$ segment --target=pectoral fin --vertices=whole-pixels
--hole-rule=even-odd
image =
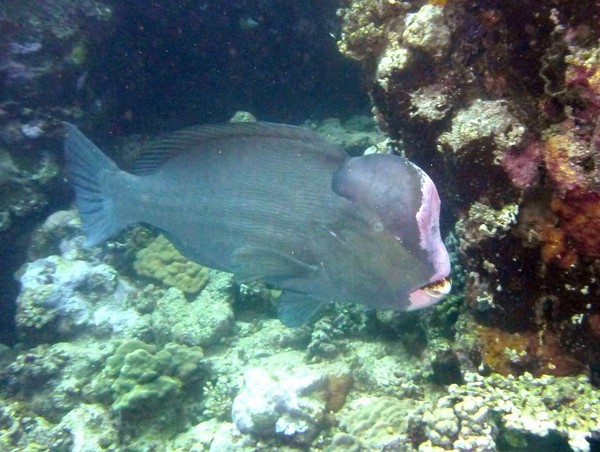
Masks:
[[[296,292],[284,291],[279,299],[278,310],[278,315],[282,323],[289,327],[298,327],[313,319],[326,302],[308,295]]]
[[[232,257],[233,270],[237,278],[242,281],[263,280],[275,284],[279,281],[290,278],[300,278],[307,275],[312,272],[316,271],[316,267],[273,250],[251,246],[245,246],[237,250]]]

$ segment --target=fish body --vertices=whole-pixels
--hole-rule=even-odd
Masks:
[[[133,174],[122,171],[75,127],[67,123],[65,146],[68,176],[73,186],[88,246],[97,245],[131,224],[143,222],[160,229],[181,253],[197,263],[234,274],[242,281],[260,280],[283,289],[278,312],[286,325],[297,326],[312,318],[324,303],[334,300],[362,303],[369,306],[399,310],[416,309],[438,301],[449,288],[448,282],[438,291],[423,288],[429,284],[447,280],[450,270],[449,258],[439,234],[439,199],[434,184],[423,171],[401,156],[373,155],[352,158],[308,129],[285,125],[261,123],[234,123],[221,125],[192,127],[167,135],[148,148],[136,163]]]

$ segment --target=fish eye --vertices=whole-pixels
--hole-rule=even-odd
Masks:
[[[374,232],[379,233],[383,232],[384,231],[384,227],[382,223],[380,222],[374,222],[372,226]]]

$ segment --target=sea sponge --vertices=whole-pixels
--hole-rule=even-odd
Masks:
[[[539,140],[531,139],[528,144],[521,149],[511,149],[505,152],[502,158],[502,165],[514,185],[518,188],[522,189],[531,187],[539,182],[539,166],[543,145]]]
[[[567,238],[564,231],[559,228],[550,226],[542,230],[541,236],[543,243],[541,250],[541,256],[544,262],[554,262],[560,267],[566,269],[577,263],[577,255],[574,249],[568,247]]]
[[[141,276],[149,277],[157,280],[168,286],[175,287],[187,293],[193,294],[198,292],[204,288],[208,282],[209,278],[209,269],[188,260],[177,251],[173,245],[163,236],[159,235],[149,246],[139,251],[136,256],[134,267],[137,273]]]
[[[353,380],[351,374],[342,372],[338,374],[329,374],[327,380],[327,395],[326,412],[337,412],[343,407],[346,401],[346,398],[353,384]]]

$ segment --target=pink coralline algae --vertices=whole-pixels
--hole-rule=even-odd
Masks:
[[[502,165],[514,185],[519,188],[523,189],[534,186],[538,183],[540,174],[539,170],[539,166],[541,162],[541,155],[542,145],[537,139],[533,139],[521,150],[511,149],[505,152],[502,158]]]

